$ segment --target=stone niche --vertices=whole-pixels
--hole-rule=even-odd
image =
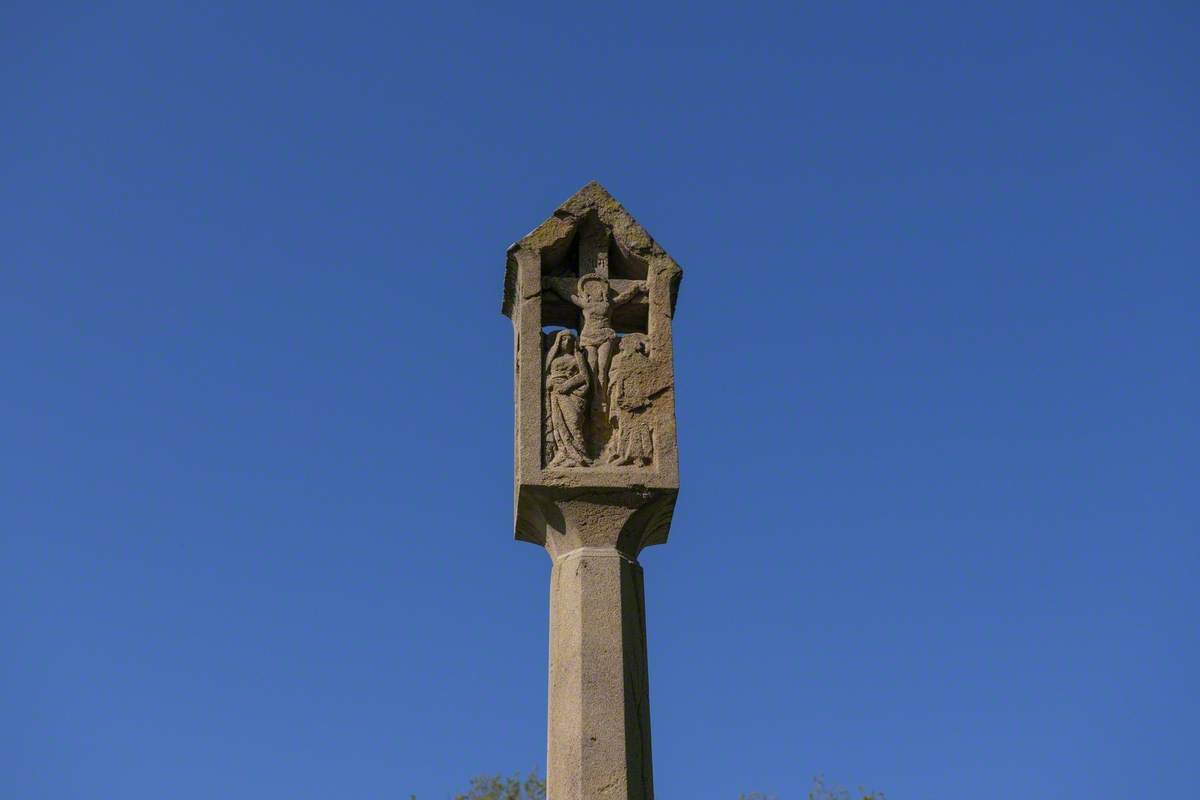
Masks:
[[[551,217],[508,249],[502,312],[513,320],[515,349],[515,479],[518,537],[542,543],[547,522],[531,500],[578,489],[651,492],[672,504],[679,485],[674,402],[672,320],[682,271],[678,265],[604,188],[593,181],[561,205]]]

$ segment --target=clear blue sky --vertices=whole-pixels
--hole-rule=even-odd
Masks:
[[[0,440],[1,632],[0,795],[24,800],[442,799],[475,774],[543,764],[549,559],[511,537],[511,326],[499,313],[505,249],[590,178],[602,181],[685,267],[676,331],[683,490],[669,545],[645,553],[656,781],[660,798],[730,798],[752,789],[800,799],[812,775],[886,790],[892,800],[1186,797],[1200,784],[1197,481],[1200,7],[1184,2],[687,4],[9,3],[0,17]]]

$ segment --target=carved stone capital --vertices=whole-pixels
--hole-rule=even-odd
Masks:
[[[614,549],[635,562],[642,548],[666,542],[677,495],[677,491],[645,488],[567,489],[548,487],[522,487],[518,502],[516,538],[543,546],[552,558],[556,560],[579,548],[601,548]]]

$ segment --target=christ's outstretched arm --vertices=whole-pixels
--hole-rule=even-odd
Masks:
[[[626,291],[619,293],[613,298],[614,305],[622,305],[629,302],[638,294],[647,290],[647,285],[645,281],[638,281]]]
[[[569,302],[578,307],[583,307],[583,299],[578,296],[573,294],[565,295],[561,292],[551,283],[546,286],[547,288],[562,300]]]

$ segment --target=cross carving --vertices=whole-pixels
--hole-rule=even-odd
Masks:
[[[542,277],[542,326],[555,325],[579,330],[580,326],[580,311],[566,299],[576,293],[579,278],[587,274],[596,274],[607,280],[613,293],[619,295],[628,291],[641,282],[636,280],[610,277],[608,253],[610,234],[604,229],[581,237],[579,244],[579,272],[578,276]],[[646,321],[648,312],[649,294],[645,291],[622,306],[614,309],[613,321],[616,330],[621,333],[639,332],[647,334]]]

